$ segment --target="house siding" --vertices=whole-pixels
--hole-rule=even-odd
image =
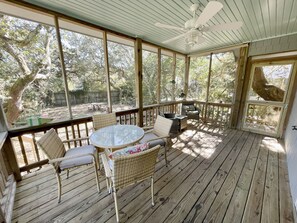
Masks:
[[[269,39],[253,42],[250,45],[249,52],[249,56],[253,56],[267,54],[268,54],[291,51],[296,51],[297,49],[297,34],[296,34],[285,36]]]
[[[287,160],[289,176],[291,190],[293,201],[294,205],[295,203],[295,207],[297,210],[297,170],[296,172],[297,164],[297,130],[292,130],[292,126],[297,125],[297,91],[296,93],[294,103],[289,121],[286,129],[287,129],[285,133],[285,146],[287,154]]]

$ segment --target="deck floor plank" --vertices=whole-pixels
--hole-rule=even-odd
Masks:
[[[202,220],[206,222],[222,222],[228,205],[232,195],[238,179],[241,173],[242,169],[252,147],[255,138],[255,134],[250,134],[246,141],[244,143],[240,152],[237,156],[233,166],[228,169],[221,168],[224,172],[225,176],[222,183],[223,183],[221,187],[217,189],[212,192],[215,198],[210,207],[203,208],[207,214],[200,217],[202,218],[195,218],[195,222]],[[230,159],[228,162],[232,160]],[[202,212],[201,210],[198,211]]]
[[[211,180],[207,185],[207,181],[205,177],[201,182],[196,185],[196,189],[193,189],[191,193],[187,193],[179,205],[177,205],[167,218],[165,222],[182,222],[184,218],[186,222],[197,220],[203,220],[203,216],[205,216],[215,197],[226,177],[229,170],[232,166],[233,163],[232,160],[235,161],[237,156],[242,149],[242,145],[247,139],[249,133],[244,133],[244,135],[238,139],[236,143],[231,150],[229,154],[226,154],[224,162],[218,167],[219,162],[214,161],[209,169],[214,169],[218,169],[213,177],[211,175],[207,174],[211,179]],[[193,194],[202,194],[198,200],[197,198],[193,199]],[[220,154],[221,159],[223,154]],[[204,190],[203,193],[199,190]],[[216,168],[212,167],[217,166]]]
[[[168,153],[169,167],[164,166],[164,151],[160,152],[155,174],[155,207],[150,206],[150,183],[145,181],[118,191],[118,199],[121,222],[254,222],[294,222],[292,199],[290,193],[286,160],[286,155],[281,145],[276,139],[256,134],[235,130],[210,127],[193,121],[183,133],[175,139],[173,147]],[[69,179],[65,179],[65,173],[62,177],[62,200],[60,204],[57,203],[57,183],[53,170],[44,169],[25,177],[17,186],[12,222],[115,222],[115,214],[113,197],[107,193],[104,175],[100,177],[101,193],[97,194],[93,166],[77,168],[72,171]]]
[[[255,167],[255,163],[256,163],[259,152],[259,148],[262,137],[259,135],[257,135],[254,142],[252,150],[249,156],[245,162],[243,169],[239,178],[237,182],[230,202],[229,202],[228,206],[223,222],[226,223],[236,223],[241,222],[247,197]]]
[[[202,160],[195,167],[189,166],[191,170],[184,170],[184,172],[179,178],[169,182],[157,195],[156,198],[157,201],[154,208],[151,208],[149,202],[140,210],[135,213],[129,218],[128,222],[163,222],[170,213],[187,193],[197,193],[196,189],[199,190],[207,186],[212,178],[217,172],[221,164],[232,149],[241,136],[243,132],[237,132],[228,142],[219,144],[213,154],[207,159],[202,156],[197,157]]]
[[[271,150],[270,148],[268,156],[267,171],[264,194],[263,203],[263,207],[262,212],[261,221],[265,223],[275,223],[279,222],[279,212],[277,211],[272,212],[269,210],[279,210],[279,198],[278,177],[279,176],[278,169],[278,156],[277,152]]]
[[[280,222],[283,223],[292,223],[297,221],[297,219],[296,218],[294,222],[294,216],[292,206],[293,208],[292,199],[290,193],[289,183],[288,172],[287,167],[286,156],[284,150],[279,152],[279,200],[280,210],[279,208],[280,218]]]
[[[246,205],[245,210],[243,217],[242,222],[255,222],[253,223],[261,222],[261,218],[263,203],[264,191],[266,175],[268,156],[268,150],[263,144],[263,139],[260,146],[259,158],[258,156],[258,158],[255,169],[253,178]]]

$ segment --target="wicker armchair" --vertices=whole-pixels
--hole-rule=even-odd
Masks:
[[[120,189],[144,180],[151,178],[151,192],[152,206],[154,206],[154,182],[153,175],[155,171],[155,167],[156,161],[160,147],[159,145],[150,149],[134,154],[128,155],[124,155],[110,160],[105,153],[102,154],[102,158],[106,176],[108,182],[109,192],[112,187],[113,192],[115,205],[116,217],[117,222],[119,222],[119,213],[117,201],[117,191]]]
[[[66,151],[63,143],[57,134],[53,128],[46,132],[37,142],[37,143],[47,156],[49,159],[49,163],[52,164],[55,170],[58,184],[58,204],[61,200],[61,181],[60,174],[62,170],[67,170],[67,179],[69,175],[69,169],[75,167],[83,165],[93,164],[94,166],[96,180],[98,192],[100,192],[97,163],[95,156],[96,151],[95,147],[91,145],[87,145],[70,149]],[[83,140],[81,138],[74,140]],[[74,141],[73,139],[68,141]]]
[[[173,121],[162,116],[158,115],[155,123],[153,129],[146,131],[144,136],[141,140],[140,143],[145,143],[149,142],[151,148],[157,145],[164,147],[165,161],[167,166],[168,163],[167,158],[167,151],[169,143],[170,130],[171,130],[173,123]],[[147,129],[151,127],[146,127],[143,129]]]
[[[199,120],[200,110],[200,109],[195,106],[194,103],[195,102],[182,102],[181,109],[181,115],[185,115],[189,118],[187,119],[194,119]]]
[[[117,123],[116,117],[115,113],[109,113],[107,114],[97,114],[93,115],[93,127],[95,131],[101,128],[112,125],[116,125]]]
[[[105,114],[97,114],[93,115],[92,120],[93,118],[93,130],[91,131],[95,131],[97,130],[108,126],[115,125],[117,124],[116,115],[115,113],[109,113]],[[97,153],[96,152],[96,157],[99,168],[100,169],[101,169],[100,160],[98,156],[98,153],[101,153],[105,151],[104,150],[103,148],[96,147]]]

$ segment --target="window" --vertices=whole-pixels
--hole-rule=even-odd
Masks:
[[[289,81],[290,73],[291,75],[293,64],[276,64],[272,65],[266,64],[262,64],[264,65],[259,65],[254,68],[253,82],[251,88],[249,92],[249,100],[266,101],[278,101],[283,102],[285,98],[285,91],[288,90]]]
[[[235,60],[235,56],[233,52],[226,52],[224,53],[212,54],[211,76],[210,81],[209,93],[209,97],[208,101],[217,103],[221,102],[228,103],[232,103],[234,94],[235,76],[237,68],[237,61]]]
[[[175,84],[175,80],[173,80],[173,69],[172,71],[173,65],[173,57],[171,56],[166,55],[162,54],[161,57],[161,100],[162,102],[171,101],[173,98],[173,85]]]
[[[0,46],[0,69],[1,95],[4,99],[4,107],[7,119],[10,127],[26,125],[31,125],[35,122],[45,122],[47,118],[58,119],[69,118],[68,109],[64,104],[58,104],[57,98],[54,97],[56,92],[60,92],[60,95],[65,96],[61,69],[57,45],[55,28],[53,26],[17,18],[5,15],[2,15],[0,19],[1,33],[2,39],[5,39]],[[52,23],[53,19],[49,17]]]
[[[106,112],[107,108],[107,102],[106,79],[104,67],[104,50],[102,44],[102,39],[97,38],[103,35],[99,32],[69,22],[61,21],[60,26],[69,28],[67,29],[84,31],[87,35],[63,29],[60,29],[62,46],[63,46],[64,57],[71,107],[73,117],[86,116],[96,112]],[[54,92],[54,98],[60,98],[60,105],[66,105],[66,98],[59,92]]]
[[[175,88],[175,96],[176,100],[179,99],[183,99],[184,87],[185,79],[184,81],[185,75],[185,58],[178,58],[178,54],[176,60],[176,71]]]
[[[189,78],[188,95],[188,99],[196,99],[199,101],[205,101],[206,99],[208,79],[209,70],[210,56],[204,56],[200,57],[195,57],[191,58],[190,63]]]
[[[142,80],[143,86],[142,85],[143,95],[143,104],[146,105],[156,104],[157,102],[157,83],[158,85],[157,74],[158,57],[157,53],[152,52],[144,50],[143,51],[142,59],[143,67],[143,82]]]
[[[110,78],[111,96],[113,111],[118,111],[130,109],[135,107],[136,103],[135,96],[135,70],[134,43],[129,41],[129,45],[125,45],[115,42],[111,41],[113,36],[108,34],[108,54],[109,62]]]

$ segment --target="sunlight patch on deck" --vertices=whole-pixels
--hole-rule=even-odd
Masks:
[[[262,142],[265,146],[265,147],[271,151],[279,153],[285,153],[285,150],[283,146],[278,141],[276,138],[266,137],[264,137],[262,141]]]
[[[197,130],[186,130],[180,137],[180,141],[175,144],[176,147],[187,147],[183,149],[182,148],[182,152],[190,155],[194,157],[202,156],[203,158],[208,159],[210,158],[215,151],[215,147],[221,142],[222,142],[222,138],[218,136],[211,135],[207,133],[203,132],[197,132]],[[185,144],[184,141],[189,141]],[[189,139],[193,139],[190,142]]]

